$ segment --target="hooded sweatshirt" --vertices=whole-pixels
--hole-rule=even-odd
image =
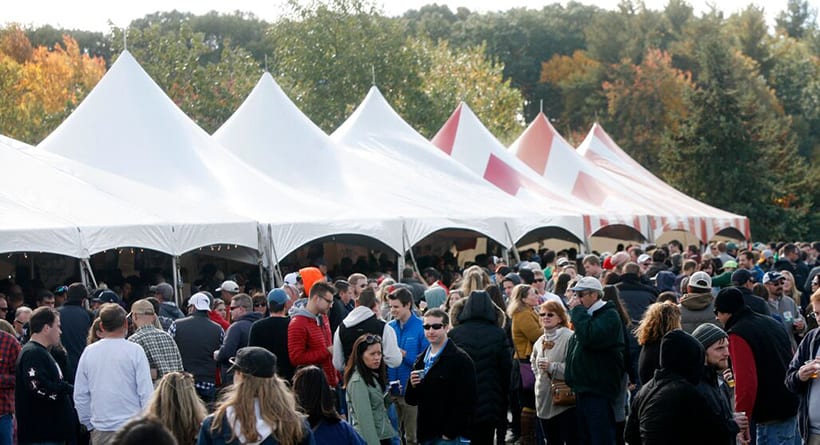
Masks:
[[[316,315],[304,308],[296,311],[292,316],[288,329],[288,353],[291,363],[295,367],[307,365],[317,365],[324,371],[330,386],[334,387],[339,383],[338,373],[333,366],[331,353],[328,348],[333,344],[327,316],[322,314]]]
[[[357,305],[345,318],[334,334],[333,341],[333,365],[338,371],[343,371],[348,359],[354,343],[361,335],[369,334],[378,335],[382,338],[382,345],[383,359],[388,367],[396,367],[400,365],[402,360],[402,354],[398,347],[395,331],[383,321],[378,319],[372,309]],[[352,330],[355,330],[344,334],[340,332]]]
[[[683,330],[690,334],[700,325],[706,323],[712,323],[719,327],[715,318],[714,311],[714,297],[709,290],[699,293],[691,292],[684,295],[681,299],[680,305],[681,315],[681,326]]]

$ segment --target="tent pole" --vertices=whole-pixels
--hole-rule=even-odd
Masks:
[[[520,256],[508,226],[507,222],[504,222],[504,225],[507,236],[510,243],[512,252],[514,256],[515,262],[517,264],[521,262]]]
[[[270,224],[268,224],[268,229],[269,241],[274,263],[271,267],[275,275],[275,285],[278,285],[278,283],[284,283],[280,268],[278,256],[276,252],[272,237],[272,229]]]
[[[98,284],[94,275],[90,262],[88,258],[84,258],[83,261],[87,273],[88,273],[94,288],[97,288]]]
[[[418,266],[414,254],[412,246],[410,243],[408,234],[405,227],[403,222],[402,226],[403,236],[403,245],[406,243],[411,258],[412,266],[415,272],[419,274]]]
[[[87,278],[85,274],[83,261],[84,260],[80,259],[78,261],[78,265],[80,276],[81,281],[83,285],[87,288],[88,288],[88,282]]]
[[[262,292],[266,294],[267,294],[265,279],[264,274],[264,270],[262,258],[260,257],[258,261],[258,265],[260,280],[260,284],[262,288]]]
[[[179,290],[180,286],[179,273],[178,274],[179,265],[178,256],[172,254],[172,270],[173,278],[172,278],[174,293],[174,301],[177,306],[180,306],[180,294]]]

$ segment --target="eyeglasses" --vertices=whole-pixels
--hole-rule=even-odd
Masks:
[[[240,308],[242,307],[238,305],[237,306],[233,306],[233,305],[229,307],[231,311],[232,310]]]
[[[534,281],[537,282],[543,282],[546,280],[543,278],[535,278]]]
[[[264,307],[268,306],[264,303],[258,303],[260,304],[255,304],[254,307]]]
[[[320,296],[320,299],[324,300],[326,303],[331,304],[333,303],[333,299],[332,298],[330,299],[325,298]]]
[[[371,334],[367,334],[364,339],[364,342],[367,344],[381,343],[382,340],[380,336]]]
[[[445,324],[441,323],[435,323],[433,324],[424,324],[423,327],[424,330],[428,330],[432,329],[435,330],[439,330],[443,328]]]
[[[8,307],[0,307],[0,311],[5,312],[9,311],[8,310]]]
[[[542,317],[551,318],[556,316],[556,314],[554,313],[539,313],[539,316]]]

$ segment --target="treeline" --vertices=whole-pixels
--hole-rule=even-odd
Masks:
[[[820,28],[807,0],[789,0],[787,9],[778,13],[775,30],[767,26],[763,10],[752,5],[728,18],[716,10],[697,16],[684,0],[670,0],[663,11],[648,10],[641,3],[624,0],[615,12],[576,3],[548,5],[539,10],[518,8],[496,13],[477,13],[433,4],[389,18],[365,0],[329,0],[307,4],[292,2],[284,18],[270,24],[248,13],[195,15],[173,11],[152,14],[132,22],[127,32],[128,49],[176,103],[207,131],[214,132],[235,110],[267,68],[303,112],[328,133],[336,129],[358,105],[374,82],[400,114],[425,136],[432,137],[460,101],[464,100],[503,143],[511,142],[541,109],[565,137],[577,144],[597,120],[626,151],[654,173],[699,200],[751,217],[753,236],[758,239],[820,239],[820,213],[810,210],[819,202],[820,156]],[[74,108],[94,84],[98,65],[110,66],[123,46],[122,29],[99,33],[45,27],[29,29],[10,24],[0,31],[0,133],[32,143],[40,141]],[[45,77],[18,81],[49,53],[61,53],[68,69],[52,69],[65,76],[64,87],[31,96],[31,91],[45,88]],[[37,97],[46,100],[64,105],[36,108]]]

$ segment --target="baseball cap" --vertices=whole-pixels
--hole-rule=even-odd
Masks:
[[[279,288],[275,288],[270,291],[267,295],[267,300],[269,304],[275,303],[280,305],[286,303],[289,299],[287,293],[283,289]]]
[[[777,281],[785,278],[780,272],[776,271],[769,271],[764,274],[762,281],[763,285],[773,281]]]
[[[559,267],[566,267],[568,264],[569,266],[569,260],[565,257],[561,257],[557,259],[556,264]]]
[[[203,292],[199,292],[190,297],[188,301],[188,306],[194,306],[196,310],[200,310],[209,311],[210,309],[210,305],[208,297]]]
[[[113,291],[109,290],[104,290],[96,296],[96,300],[104,304],[107,303],[119,303],[119,297]]]
[[[724,263],[723,264],[723,268],[726,269],[737,269],[738,267],[738,265],[736,261],[734,260],[728,260]]]
[[[134,302],[131,307],[131,312],[129,315],[135,314],[140,315],[155,315],[154,307],[151,302],[145,299],[143,299]]]
[[[239,286],[235,281],[229,280],[227,280],[222,283],[220,287],[216,289],[216,292],[227,291],[225,292],[234,293],[239,293]]]
[[[161,283],[150,287],[150,290],[162,296],[163,300],[173,299],[173,288],[170,284],[166,283]]]
[[[298,272],[293,272],[285,275],[283,279],[285,284],[294,285],[296,285],[301,279]]]
[[[742,285],[754,279],[754,277],[750,271],[746,269],[738,269],[733,272],[731,276],[732,282],[737,285]]]
[[[688,286],[697,288],[707,290],[711,289],[712,285],[712,280],[708,273],[701,271],[699,271],[692,274],[688,282]]]
[[[601,292],[603,291],[603,287],[598,279],[593,277],[583,277],[578,281],[574,287],[570,288],[570,290],[577,292],[579,291],[594,290]]]
[[[239,348],[235,357],[228,359],[232,366],[227,370],[230,372],[236,370],[255,377],[266,378],[270,378],[274,376],[277,364],[277,359],[275,355],[264,348],[252,346]]]
[[[651,262],[652,261],[651,257],[647,254],[642,254],[638,257],[637,261],[639,264],[643,264],[647,262]]]

